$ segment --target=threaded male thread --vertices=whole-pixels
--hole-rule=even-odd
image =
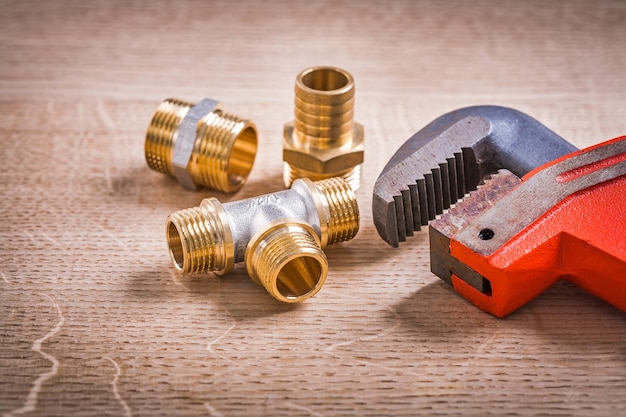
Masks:
[[[283,156],[285,163],[283,177],[285,183],[288,187],[296,178],[308,178],[315,181],[333,177],[340,177],[346,179],[355,191],[360,185],[360,165],[363,161],[363,127],[354,121],[355,86],[352,76],[344,70],[334,67],[316,67],[305,70],[297,76],[295,86],[295,122],[285,124],[283,148]]]
[[[175,267],[183,273],[215,272],[220,275],[230,272],[234,265],[234,249],[229,224],[225,216],[221,203],[215,198],[204,199],[200,206],[182,210],[170,214],[166,221],[166,237],[170,251],[170,256]]]
[[[283,302],[300,302],[315,295],[321,288],[326,279],[328,267],[326,257],[320,246],[319,239],[314,231],[309,225],[299,222],[281,222],[267,229],[259,236],[253,239],[247,249],[245,258],[246,268],[251,278],[266,289],[270,295]]]
[[[173,176],[172,155],[174,147],[175,135],[182,119],[194,104],[171,98],[163,101],[157,108],[148,127],[146,137],[144,150],[147,163],[150,168],[156,171]]]
[[[283,174],[283,179],[285,184],[292,184],[297,179],[307,178],[313,181],[320,181],[329,178],[328,174],[300,169],[285,162]],[[335,172],[331,178],[341,178],[348,182],[353,190],[360,188],[361,165],[358,165],[346,170]]]
[[[225,192],[233,192],[239,190],[247,179],[255,159],[257,148],[257,133],[255,125],[248,120],[226,112],[217,107],[202,117],[198,123],[195,136],[189,147],[193,147],[189,160],[185,168],[195,184]],[[148,127],[145,143],[145,155],[149,168],[175,177],[173,159],[176,141],[179,140],[179,128],[184,118],[194,105],[191,103],[175,99],[166,99],[157,108]]]
[[[329,211],[327,231],[327,245],[344,242],[354,238],[358,232],[360,223],[360,214],[355,194],[348,182],[339,178],[332,178],[315,182],[314,184],[326,201]]]

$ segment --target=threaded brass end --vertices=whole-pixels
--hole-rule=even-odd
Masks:
[[[330,178],[330,179],[314,182],[315,186],[320,192],[326,201],[329,214],[327,224],[327,245],[344,242],[354,238],[358,232],[360,223],[360,214],[357,201],[354,192],[350,186],[345,180],[338,178]]]
[[[257,148],[257,133],[255,125],[251,121],[215,108],[198,122],[192,153],[186,168],[195,184],[226,192],[233,192],[239,190],[247,179],[255,159]],[[174,169],[172,163],[175,144],[178,137],[178,130],[183,119],[193,106],[191,103],[175,99],[167,99],[158,106],[148,127],[145,144],[145,156],[149,167],[154,170],[174,177]]]
[[[295,88],[295,121],[285,125],[283,148],[283,157],[285,161],[284,182],[288,187],[297,178],[309,178],[315,180],[337,177],[348,179],[355,190],[360,186],[360,170],[353,169],[363,162],[363,127],[354,121],[354,99],[355,91],[353,78],[347,71],[334,67],[314,67],[301,72],[296,79]]]
[[[328,267],[327,259],[320,246],[319,238],[311,226],[304,223],[294,221],[276,223],[251,239],[245,254],[245,262],[248,273],[253,280],[264,287],[274,297],[280,301],[293,303],[302,301],[313,296],[320,290],[326,279]]]
[[[174,147],[175,135],[182,119],[194,104],[175,99],[165,99],[157,108],[148,127],[146,137],[144,150],[147,163],[150,168],[156,171],[173,176],[172,157]]]
[[[360,180],[361,166],[359,165],[344,171],[336,172],[331,176],[321,173],[299,169],[285,162],[284,166],[283,179],[285,184],[292,184],[296,179],[305,178],[317,181],[333,178],[340,178],[345,180],[350,186],[352,190],[356,190],[360,188]]]
[[[234,247],[232,234],[221,203],[215,198],[204,199],[200,206],[175,212],[169,215],[166,221],[166,237],[172,262],[179,271],[186,273],[215,272],[220,275],[230,272],[234,266]]]

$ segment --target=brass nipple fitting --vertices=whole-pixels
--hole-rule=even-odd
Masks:
[[[174,212],[166,219],[166,235],[171,259],[176,269],[184,273],[214,272],[218,275],[224,275],[232,271],[235,263],[243,261],[252,280],[265,288],[272,296],[281,301],[291,303],[300,302],[316,294],[326,280],[328,263],[323,249],[328,245],[350,240],[357,234],[359,226],[359,211],[355,195],[347,182],[339,177],[315,182],[308,179],[295,180],[291,189],[248,199],[222,204],[215,198],[204,199],[199,207]]]
[[[173,176],[187,189],[196,190],[200,185],[224,192],[234,192],[239,190],[247,179],[255,159],[257,148],[257,129],[251,121],[223,111],[217,101],[205,99],[196,104],[170,98],[162,102],[156,110],[148,127],[145,142],[145,155],[148,166],[153,170]]]
[[[334,177],[341,177],[348,181],[354,191],[360,187],[360,167],[364,158],[364,127],[354,121],[354,98],[355,90],[353,78],[347,71],[334,67],[315,67],[304,70],[297,76],[295,86],[295,120],[284,125],[283,157],[284,163],[284,182],[287,187],[297,178],[307,178],[318,180]]]

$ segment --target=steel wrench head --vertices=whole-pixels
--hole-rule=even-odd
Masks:
[[[394,247],[432,220],[470,191],[475,189],[484,176],[499,169],[506,169],[521,177],[536,167],[576,150],[574,146],[531,117],[514,109],[495,106],[475,106],[455,110],[436,119],[406,141],[391,158],[380,174],[374,186],[372,209],[375,226],[381,238]]]

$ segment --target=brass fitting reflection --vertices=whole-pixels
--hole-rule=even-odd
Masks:
[[[287,187],[297,178],[308,178],[315,180],[337,177],[341,177],[347,180],[354,191],[360,187],[360,169],[364,156],[364,131],[362,126],[354,121],[354,98],[355,90],[353,78],[347,71],[334,67],[315,67],[304,70],[297,76],[295,86],[295,120],[284,125],[283,158],[285,163],[284,172],[284,182]]]
[[[145,142],[145,155],[149,168],[175,177],[186,188],[194,190],[203,186],[225,192],[234,192],[240,189],[247,179],[255,159],[257,148],[257,130],[252,122],[235,115],[224,112],[217,101],[205,99],[196,104],[174,99],[166,99],[157,108],[148,127]]]
[[[219,275],[224,275],[232,271],[235,263],[244,261],[248,273],[254,282],[263,286],[272,296],[281,301],[293,303],[305,300],[318,292],[326,279],[328,267],[327,259],[322,249],[329,245],[350,240],[357,234],[359,226],[359,210],[354,193],[346,181],[339,177],[315,182],[308,179],[295,180],[291,189],[244,200],[222,204],[215,198],[204,199],[200,206],[175,212],[168,217],[166,223],[166,234],[171,260],[176,268],[184,273],[214,272]]]

